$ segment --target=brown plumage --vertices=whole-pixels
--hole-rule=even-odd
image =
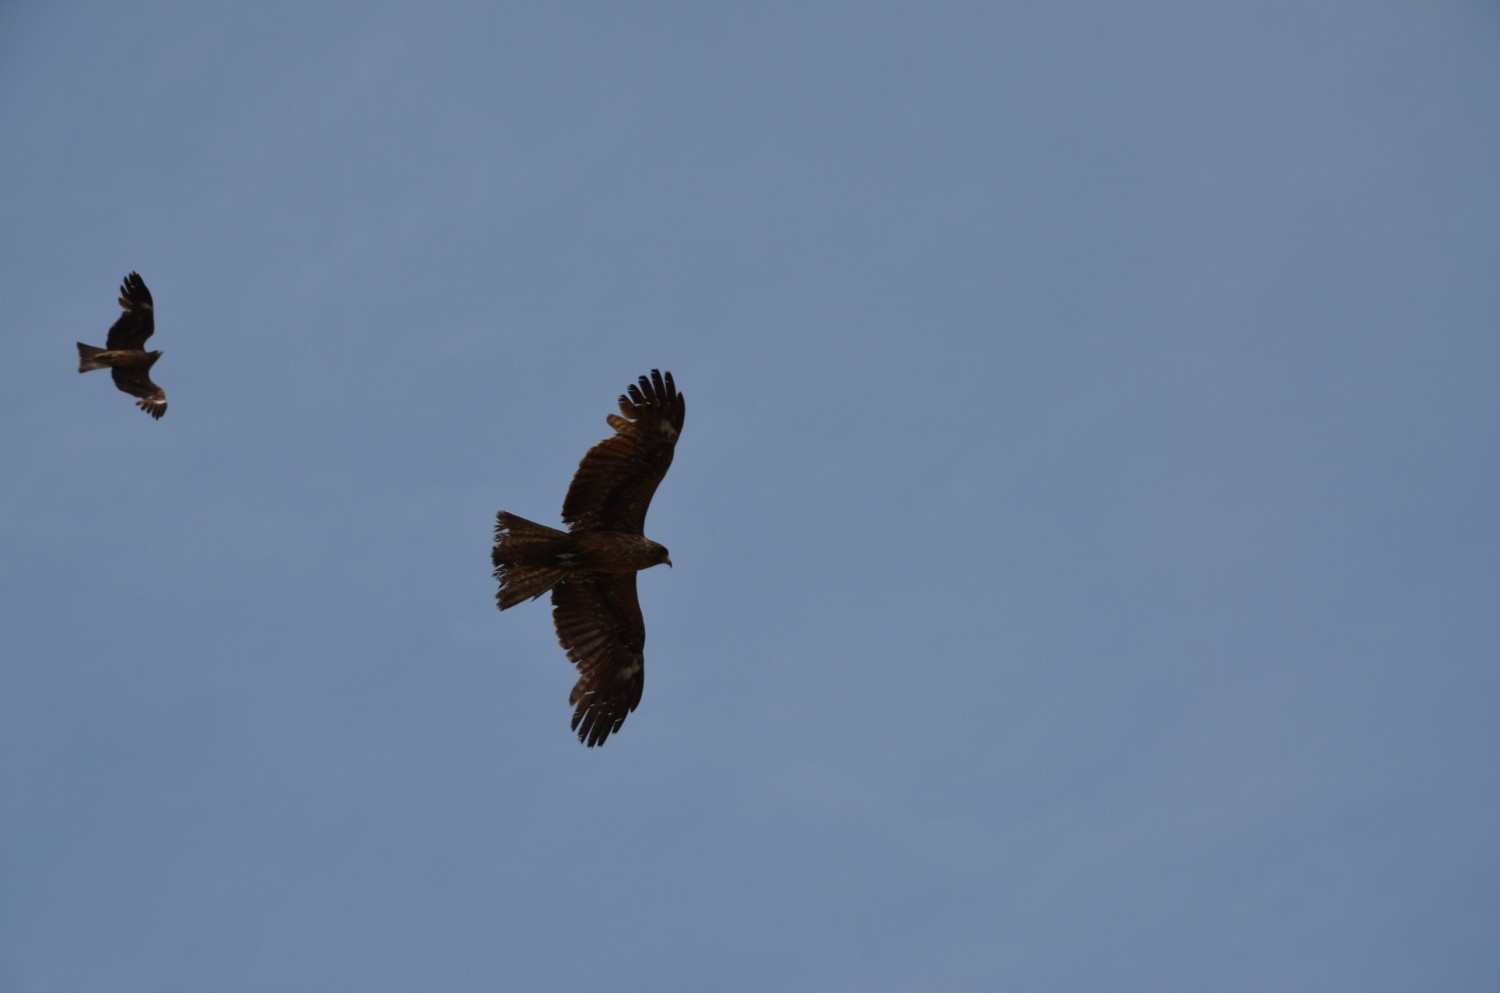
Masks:
[[[154,331],[154,314],[152,297],[142,278],[132,271],[121,284],[119,303],[124,310],[109,331],[105,349],[77,342],[81,373],[103,368],[110,368],[114,382],[118,389],[138,398],[137,405],[155,419],[161,418],[167,409],[166,393],[150,379],[149,370],[163,353],[159,350],[147,352],[143,347]]]
[[[582,460],[565,497],[562,516],[570,531],[563,532],[502,511],[498,514],[492,559],[500,586],[496,600],[501,611],[551,590],[554,622],[560,643],[581,674],[569,700],[575,708],[571,726],[589,747],[602,744],[637,706],[642,696],[645,629],[636,592],[636,572],[660,563],[671,565],[667,549],[642,535],[650,500],[670,466],[684,420],[685,404],[670,375],[654,370],[619,397],[620,415],[610,414],[607,421],[616,433],[592,447]]]

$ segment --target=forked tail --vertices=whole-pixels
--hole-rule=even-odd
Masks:
[[[573,554],[570,536],[566,533],[502,511],[497,516],[492,560],[495,567],[493,575],[501,583],[496,597],[499,609],[504,610],[525,600],[537,598],[550,590],[567,576],[572,567]]]
[[[79,353],[79,373],[110,367],[107,362],[99,360],[97,356],[108,350],[78,342],[77,346]]]

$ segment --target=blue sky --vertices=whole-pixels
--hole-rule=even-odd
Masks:
[[[11,3],[0,9],[0,220],[11,391],[0,486],[0,989],[20,991],[331,990],[1493,990],[1500,978],[1500,790],[1496,791],[1500,461],[1500,15],[1491,3],[303,4]],[[604,749],[583,749],[568,730],[570,671],[543,602],[497,613],[487,551],[497,509],[555,523],[570,475],[625,386],[653,366],[673,370],[689,408],[679,453],[647,520],[677,566],[640,578],[648,635],[645,701]],[[78,377],[74,340],[101,344],[129,270],[153,289],[169,415],[152,423],[102,376]]]

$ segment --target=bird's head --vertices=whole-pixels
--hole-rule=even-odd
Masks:
[[[665,564],[672,568],[672,563],[670,559],[668,549],[661,545],[653,543],[655,546],[653,550],[655,555],[655,564]]]

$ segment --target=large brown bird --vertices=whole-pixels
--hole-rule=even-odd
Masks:
[[[492,558],[500,585],[496,600],[501,611],[551,590],[554,622],[560,643],[581,674],[569,698],[575,708],[571,726],[589,747],[602,744],[637,706],[642,696],[645,629],[636,592],[636,572],[661,563],[671,564],[666,548],[642,535],[649,502],[671,464],[684,419],[685,403],[670,374],[654,370],[618,398],[621,414],[607,416],[616,433],[593,446],[583,458],[566,495],[561,517],[570,529],[565,533],[502,511],[498,514]]]
[[[153,303],[151,294],[141,277],[132,271],[122,282],[119,303],[124,311],[108,332],[106,347],[102,349],[79,342],[79,373],[109,367],[118,389],[138,398],[137,405],[155,419],[161,418],[167,409],[166,393],[150,379],[149,370],[163,353],[159,350],[147,352],[143,347],[154,331]]]

